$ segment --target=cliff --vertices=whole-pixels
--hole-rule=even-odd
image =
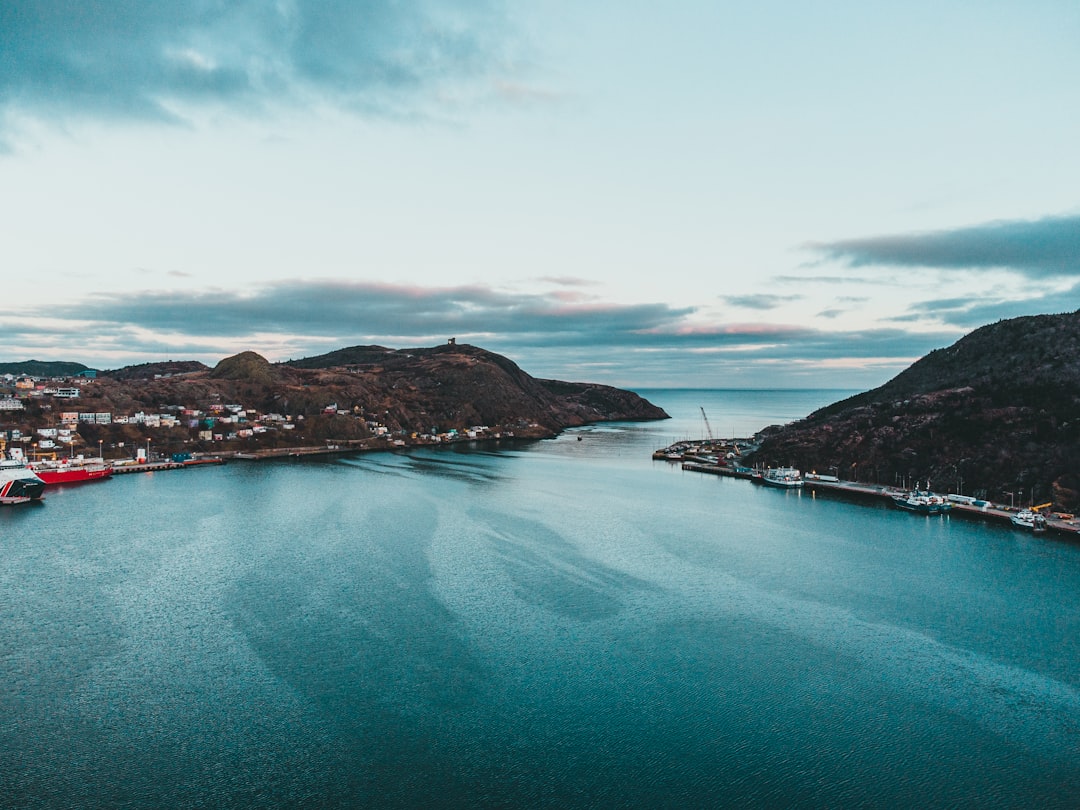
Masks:
[[[809,470],[889,484],[929,480],[934,489],[986,497],[1003,503],[1052,503],[1069,511],[1080,510],[1080,312],[1065,314],[1017,318],[982,327],[950,346],[930,353],[881,387],[822,408],[799,422],[762,431],[760,447],[749,461],[769,465],[791,464]]]

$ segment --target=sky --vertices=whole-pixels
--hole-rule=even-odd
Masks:
[[[247,349],[278,362],[356,345],[433,346],[452,337],[506,355],[534,376],[636,387],[872,389],[923,355],[997,319],[1080,309],[1080,3],[1059,1],[799,2],[494,0],[25,0],[0,2],[0,266],[3,283],[0,360],[67,360],[103,369],[159,360],[218,360]]]

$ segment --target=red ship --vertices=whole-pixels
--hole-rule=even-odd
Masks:
[[[105,464],[102,459],[78,459],[62,459],[54,461],[37,461],[31,462],[27,465],[46,485],[65,484],[105,479],[111,476],[113,472],[112,467]]]

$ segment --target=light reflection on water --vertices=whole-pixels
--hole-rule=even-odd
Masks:
[[[1,662],[0,793],[16,806],[523,805],[1071,806],[1080,787],[1080,609],[1080,550],[1076,545],[948,518],[925,517],[691,473],[649,457],[674,423],[693,424],[702,393],[668,393],[671,423],[596,425],[543,442],[254,464],[125,477],[57,494],[37,510],[0,510],[4,547]],[[741,409],[774,416],[753,393],[735,399]],[[811,409],[836,397],[818,392],[788,406]]]

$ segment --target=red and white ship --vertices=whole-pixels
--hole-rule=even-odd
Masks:
[[[66,484],[105,479],[112,475],[113,469],[100,458],[93,458],[85,459],[81,456],[74,458],[63,458],[56,460],[44,460],[32,461],[27,464],[28,468],[47,485]]]
[[[17,504],[40,499],[46,484],[30,470],[21,461],[4,459],[0,461],[0,504],[8,505]]]

